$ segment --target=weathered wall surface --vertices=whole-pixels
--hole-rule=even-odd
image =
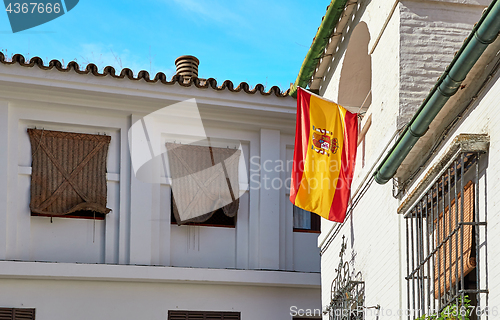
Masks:
[[[436,82],[453,58],[454,54],[460,47],[469,34],[474,24],[478,21],[484,6],[476,5],[467,5],[447,2],[408,1],[402,1],[400,5],[400,54],[401,58],[400,69],[400,113],[398,119],[398,128],[402,128],[411,118]]]

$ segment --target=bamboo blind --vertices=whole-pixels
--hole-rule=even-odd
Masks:
[[[436,245],[443,244],[437,251],[436,261],[434,267],[435,298],[439,298],[439,289],[442,297],[457,280],[457,266],[458,268],[458,281],[460,281],[462,269],[460,264],[462,252],[463,254],[463,274],[464,276],[471,272],[476,266],[476,261],[472,250],[473,248],[472,225],[463,225],[463,248],[461,248],[461,233],[460,229],[448,239],[446,239],[453,231],[461,220],[461,208],[462,204],[461,193],[459,193],[456,200],[452,201],[451,206],[446,207],[444,214],[440,213],[439,218],[439,222],[434,219],[434,223],[437,230]],[[471,180],[463,189],[464,198],[463,209],[463,222],[473,222],[474,218],[474,185]],[[457,208],[458,210],[458,222],[457,219]],[[451,243],[451,252],[450,249],[450,241]]]
[[[190,222],[205,222],[215,213],[217,209],[221,208],[226,216],[233,217],[237,214],[239,206],[239,191],[238,168],[241,151],[235,149],[166,143],[167,151],[172,180],[173,212],[178,225]]]
[[[91,211],[107,215],[111,210],[106,207],[107,199],[106,170],[108,148],[111,136],[74,133],[34,129],[28,129],[32,151],[31,199],[30,208],[32,213],[53,216],[74,215],[81,211]]]

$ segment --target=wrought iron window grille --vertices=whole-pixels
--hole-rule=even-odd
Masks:
[[[487,304],[488,297],[487,274],[480,268],[486,266],[485,257],[481,256],[480,246],[483,245],[486,251],[486,237],[481,240],[480,235],[486,236],[486,221],[484,213],[480,215],[480,196],[486,197],[485,191],[479,189],[480,173],[479,169],[482,152],[458,152],[443,168],[434,180],[405,215],[407,251],[407,299],[408,319],[428,319],[443,312],[450,313],[449,317],[456,319],[488,319]],[[471,304],[465,303],[467,297]]]
[[[332,282],[331,287],[331,300],[325,311],[329,316],[329,320],[363,320],[365,314],[364,310],[365,294],[365,284],[362,280],[362,275],[360,271],[354,275],[350,270],[349,261],[344,261],[344,257],[347,246],[345,242],[345,236],[343,236],[341,248],[339,255],[340,261],[336,270],[336,276]]]

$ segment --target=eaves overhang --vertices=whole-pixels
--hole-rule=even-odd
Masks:
[[[309,90],[315,93],[319,92],[320,85],[324,78],[333,56],[338,51],[338,46],[345,36],[346,32],[346,27],[349,22],[352,13],[358,5],[359,0],[332,0],[314,38],[311,46],[303,62],[296,80],[292,86],[289,93],[292,97],[296,97],[298,87],[305,88],[309,87]]]

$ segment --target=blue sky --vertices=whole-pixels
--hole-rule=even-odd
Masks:
[[[0,12],[0,50],[9,56],[17,52],[29,57],[38,56],[45,60],[58,59],[66,62],[75,60],[80,64],[96,63],[100,68],[110,64],[118,69],[128,67],[136,72],[143,69],[155,73],[161,71],[171,77],[175,71],[174,61],[177,56],[188,54],[195,55],[200,59],[199,76],[205,78],[213,77],[221,82],[228,79],[238,84],[244,80],[253,86],[260,82],[268,87],[277,85],[286,90],[295,79],[330,0],[303,1],[295,0],[239,0],[235,1],[213,0],[115,0],[101,1],[81,0],[76,7],[59,18],[34,28],[17,33],[12,33],[6,12]]]

